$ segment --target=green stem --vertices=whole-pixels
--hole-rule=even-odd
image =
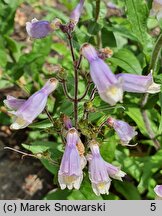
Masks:
[[[101,0],[96,0],[96,7],[95,20],[97,23],[99,16],[100,10],[100,6]]]
[[[155,71],[156,69],[159,57],[162,46],[162,34],[160,34],[157,40],[153,50],[151,59],[149,67],[149,71],[151,70]]]
[[[158,140],[157,140],[155,135],[152,129],[149,118],[145,109],[146,108],[144,108],[147,102],[148,98],[148,93],[145,93],[142,98],[141,105],[141,109],[143,120],[145,124],[146,128],[148,132],[148,134],[150,138],[153,142],[156,149],[157,151],[160,147],[160,144]],[[153,50],[149,67],[148,71],[150,72],[151,70],[156,71],[158,61],[161,49],[162,49],[162,34],[160,34],[156,42]]]

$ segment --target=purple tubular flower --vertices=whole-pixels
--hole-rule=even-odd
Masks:
[[[37,39],[46,37],[47,35],[53,31],[54,31],[56,26],[55,27],[54,23],[51,23],[47,21],[40,21],[35,18],[30,22],[27,22],[26,25],[26,30],[28,34],[31,38],[37,38]]]
[[[128,145],[132,138],[137,135],[137,133],[134,128],[127,123],[123,121],[115,119],[111,117],[109,117],[107,121],[108,125],[114,128],[114,129],[118,135],[120,139],[122,144],[124,145]]]
[[[102,100],[103,100],[111,105],[115,105],[118,101],[122,102],[123,94],[122,83],[122,79],[119,78],[119,79],[113,74],[108,66],[103,60],[98,57],[97,52],[92,45],[88,44],[84,44],[81,50],[83,56],[89,61],[90,65],[90,71],[91,77],[98,90],[98,92]]]
[[[70,18],[70,22],[74,23],[76,25],[78,22],[82,12],[83,8],[83,7],[85,0],[80,0],[79,4],[77,5],[71,13]]]
[[[147,75],[147,76],[131,74],[127,74],[123,73],[119,74],[116,75],[117,78],[122,78],[123,80],[123,87],[124,91],[130,92],[141,93],[156,93],[160,92],[160,84],[158,84],[154,83],[152,75],[152,72]]]
[[[98,196],[101,194],[109,194],[109,190],[111,182],[110,176],[111,177],[119,180],[123,180],[120,178],[125,176],[125,173],[123,172],[118,168],[104,161],[100,154],[98,143],[94,140],[93,139],[90,143],[91,155],[90,154],[87,158],[89,162],[89,177],[91,181],[92,185],[92,188],[95,194]]]
[[[68,130],[66,139],[67,141],[67,143],[65,149],[64,155],[63,155],[60,167],[58,174],[58,179],[60,186],[62,190],[66,188],[66,187],[71,190],[72,188],[79,189],[82,181],[83,179],[83,174],[82,170],[83,168],[81,163],[82,161],[80,160],[82,160],[80,156],[77,148],[76,145],[77,144],[79,140],[79,136],[77,130],[74,128],[72,128]]]
[[[49,79],[43,87],[43,88],[38,91],[31,96],[26,100],[22,100],[11,97],[13,96],[8,96],[6,100],[4,100],[4,102],[8,107],[8,108],[16,110],[17,111],[11,111],[9,112],[15,116],[15,120],[13,124],[9,127],[12,129],[21,129],[26,127],[33,122],[33,121],[44,109],[46,105],[47,101],[48,95],[56,89],[58,83],[57,79],[53,78]]]
[[[106,162],[106,165],[108,173],[111,178],[116,179],[122,181],[122,177],[123,177],[127,174],[119,169],[121,168],[115,166],[111,164]]]
[[[4,101],[5,104],[8,108],[12,110],[16,110],[20,108],[24,103],[26,100],[22,99],[18,99],[12,96],[8,95],[7,94],[7,99],[5,100]]]
[[[155,186],[154,191],[158,197],[162,198],[162,185],[156,185],[156,188]]]

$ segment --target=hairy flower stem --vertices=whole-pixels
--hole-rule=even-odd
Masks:
[[[12,150],[12,151],[22,154],[22,159],[26,156],[33,157],[38,159],[39,158],[35,155],[26,153],[16,149],[9,147],[4,147],[4,149]]]
[[[92,90],[90,96],[90,101],[94,101],[93,100],[95,96],[95,94],[97,91],[96,85]],[[88,120],[89,115],[89,111],[86,110],[86,108],[84,108],[83,118],[84,120]]]
[[[82,55],[81,53],[77,64],[76,69],[79,70],[82,59],[83,56]]]
[[[145,104],[146,105],[148,98],[148,93],[147,93],[143,96],[141,104],[142,116],[147,130],[150,138],[153,142],[156,149],[157,151],[160,147],[160,144],[158,140],[155,137],[155,135],[151,127],[151,126],[146,110],[144,108]],[[162,34],[160,34],[159,38],[158,38],[153,50],[151,59],[149,67],[149,73],[151,70],[156,71],[156,69],[160,53],[160,52],[162,48]]]
[[[55,127],[55,125],[52,117],[48,111],[47,106],[44,110],[47,116],[54,127]]]
[[[84,93],[83,94],[79,99],[78,97],[78,102],[82,100],[83,98],[84,100],[84,98],[87,94],[90,87],[92,83],[89,81],[86,88]]]
[[[91,94],[90,95],[90,101],[94,101],[93,100],[95,96],[95,94],[97,91],[96,85],[92,90]]]
[[[72,35],[69,33],[67,33],[68,38],[70,47],[70,49],[73,61],[74,71],[74,89],[75,87],[74,92],[74,115],[75,127],[77,130],[78,126],[78,67],[79,69],[78,64],[80,67],[80,62],[79,65],[77,61],[76,63],[76,60],[73,47],[72,39]]]
[[[74,101],[74,100],[69,94],[67,88],[66,81],[64,80],[61,81],[63,88],[63,90],[65,95],[70,101]]]

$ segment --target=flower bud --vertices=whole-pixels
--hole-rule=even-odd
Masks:
[[[79,4],[77,5],[71,13],[70,18],[70,22],[74,24],[75,26],[77,24],[81,15],[83,8],[83,7],[85,0],[80,0]]]

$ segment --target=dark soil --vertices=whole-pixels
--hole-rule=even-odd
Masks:
[[[19,146],[20,142],[24,141],[26,139],[27,133],[23,130],[12,134],[7,137],[5,135],[1,130],[0,135],[0,199],[6,200],[17,199],[42,199],[47,192],[53,188],[53,177],[42,165],[39,160],[35,159],[31,157],[24,157],[22,160],[22,155],[16,152],[11,151],[13,150],[4,149],[5,146],[10,146],[15,148],[14,144],[16,143],[16,146]]]
[[[23,199],[42,199],[47,192],[53,189],[53,177],[42,165],[40,161],[31,157],[24,157],[22,160],[22,155],[18,153],[8,149],[4,149],[5,146],[9,147],[24,151],[24,149],[21,149],[21,144],[26,141],[28,134],[28,128],[23,130],[16,131],[11,131],[8,126],[4,126],[0,120],[0,200]],[[25,44],[28,44],[27,39],[28,37],[25,28],[25,22],[29,21],[35,17],[40,18],[44,15],[43,12],[37,11],[32,6],[27,3],[23,3],[17,10],[15,17],[14,32],[12,35],[12,38]],[[8,94],[17,97],[23,97],[27,95],[17,86],[13,86],[5,89],[0,89],[0,101],[3,101]],[[6,120],[8,117],[7,110],[3,107],[0,107],[1,111],[6,115]],[[51,6],[56,6],[56,0],[51,0]],[[44,4],[44,0],[39,0],[38,3],[40,4]]]

